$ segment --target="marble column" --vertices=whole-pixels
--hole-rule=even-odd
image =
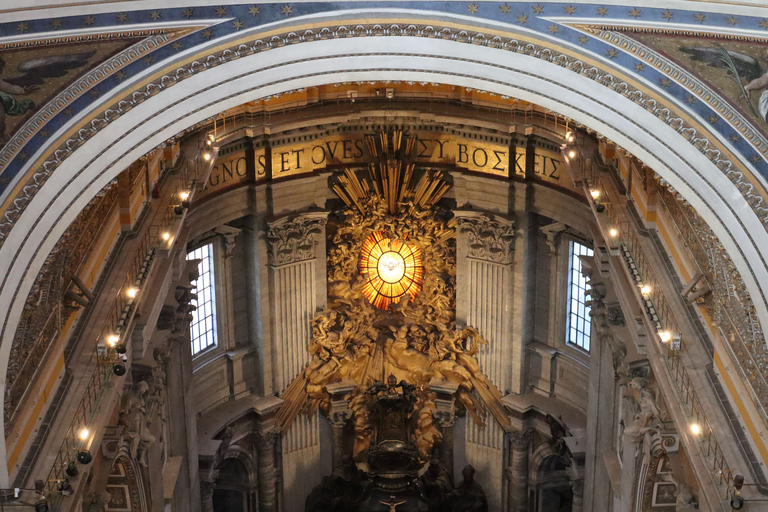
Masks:
[[[573,495],[572,508],[572,512],[583,512],[584,508],[584,495],[583,497],[584,482],[583,478],[576,478],[571,480],[571,487]]]
[[[342,474],[344,464],[344,460],[347,455],[351,455],[345,448],[345,429],[351,416],[351,410],[349,413],[339,412],[334,413],[329,416],[330,423],[333,430],[332,467],[333,472],[337,474]]]
[[[521,431],[513,432],[509,434],[509,464],[506,470],[508,481],[508,505],[511,512],[528,512],[528,487],[529,457],[530,445],[533,433],[532,430]]]
[[[263,512],[278,512],[277,487],[277,474],[275,461],[276,457],[276,444],[279,433],[272,431],[268,432],[256,434],[256,447],[258,468],[259,510]]]
[[[310,359],[307,347],[312,335],[311,321],[324,304],[320,297],[325,297],[325,229],[327,212],[308,212],[278,219],[268,224],[270,294],[273,299],[271,310],[273,389],[281,393],[304,368]],[[301,510],[307,495],[321,479],[319,417],[317,413],[311,416],[299,415],[282,438],[281,451],[282,468],[284,477],[283,486],[284,506],[286,510]]]
[[[213,512],[213,504],[214,482],[205,481],[201,480],[201,512]]]
[[[476,356],[481,369],[504,395],[510,388],[513,350],[518,344],[513,343],[512,334],[513,265],[514,257],[513,245],[515,234],[513,221],[502,216],[476,211],[459,210],[454,212],[458,225],[457,246],[457,324],[476,327],[488,342],[487,346],[480,347]],[[504,486],[504,429],[489,415],[485,427],[478,427],[472,420],[467,420],[465,433],[466,459],[477,471],[476,478],[485,491],[491,510],[500,510],[503,504]]]
[[[440,426],[443,437],[442,442],[440,446],[442,454],[440,461],[441,463],[452,476],[454,473],[454,438],[455,414],[451,413],[441,413],[436,413],[438,425]]]

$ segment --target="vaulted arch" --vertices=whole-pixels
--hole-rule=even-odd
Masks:
[[[703,152],[690,142],[701,137],[718,138],[677,105],[670,104],[649,84],[636,82],[608,62],[579,60],[567,44],[541,38],[506,24],[479,21],[462,16],[433,14],[405,9],[353,10],[292,20],[238,33],[181,54],[172,62],[158,64],[109,94],[54,135],[25,167],[25,178],[18,180],[15,192],[25,193],[20,183],[46,168],[44,161],[55,156],[54,149],[80,136],[75,128],[82,125],[97,126],[98,130],[75,144],[47,177],[40,173],[42,185],[21,201],[12,195],[6,198],[6,219],[13,221],[0,249],[0,357],[0,381],[4,386],[8,356],[23,304],[40,269],[57,240],[91,198],[134,160],[188,127],[242,103],[296,89],[339,82],[396,81],[432,82],[479,89],[536,103],[604,135],[643,161],[688,200],[720,239],[741,274],[762,322],[768,326],[768,304],[764,295],[768,287],[768,235],[759,216],[742,191],[719,167],[728,168],[727,151],[707,146]],[[758,177],[748,193],[758,197],[761,187]],[[0,483],[8,484],[6,467],[0,468]],[[379,31],[386,31],[387,37],[377,37]],[[742,169],[738,161],[729,164]]]

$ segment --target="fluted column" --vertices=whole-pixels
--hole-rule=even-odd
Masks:
[[[530,444],[533,432],[532,430],[521,431],[509,433],[510,447],[510,456],[509,465],[506,470],[507,477],[509,482],[508,489],[508,500],[510,512],[528,512],[528,476]]]

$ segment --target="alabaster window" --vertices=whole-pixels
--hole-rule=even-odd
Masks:
[[[575,241],[571,240],[569,244],[568,308],[567,319],[566,339],[568,343],[576,346],[588,352],[590,348],[591,332],[591,319],[589,315],[590,309],[586,304],[586,292],[589,288],[585,278],[582,274],[582,266],[579,256],[593,256],[593,250],[586,246]]]
[[[215,297],[213,244],[209,244],[201,246],[187,254],[187,260],[200,260],[198,267],[199,276],[195,282],[197,298],[191,302],[197,308],[192,312],[191,333],[191,346],[193,356],[201,353],[207,349],[216,346],[217,342]]]

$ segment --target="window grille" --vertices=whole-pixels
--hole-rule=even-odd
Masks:
[[[197,308],[192,312],[191,333],[191,340],[192,356],[197,355],[210,347],[215,346],[217,342],[216,329],[216,314],[214,280],[213,245],[207,244],[187,253],[187,260],[199,259],[198,269],[199,275],[195,283],[197,299],[190,302]]]
[[[567,342],[589,352],[591,337],[591,319],[589,315],[590,309],[585,303],[585,295],[589,287],[582,273],[582,266],[579,256],[593,256],[593,249],[574,241],[569,241],[569,271],[568,294],[567,335]]]

